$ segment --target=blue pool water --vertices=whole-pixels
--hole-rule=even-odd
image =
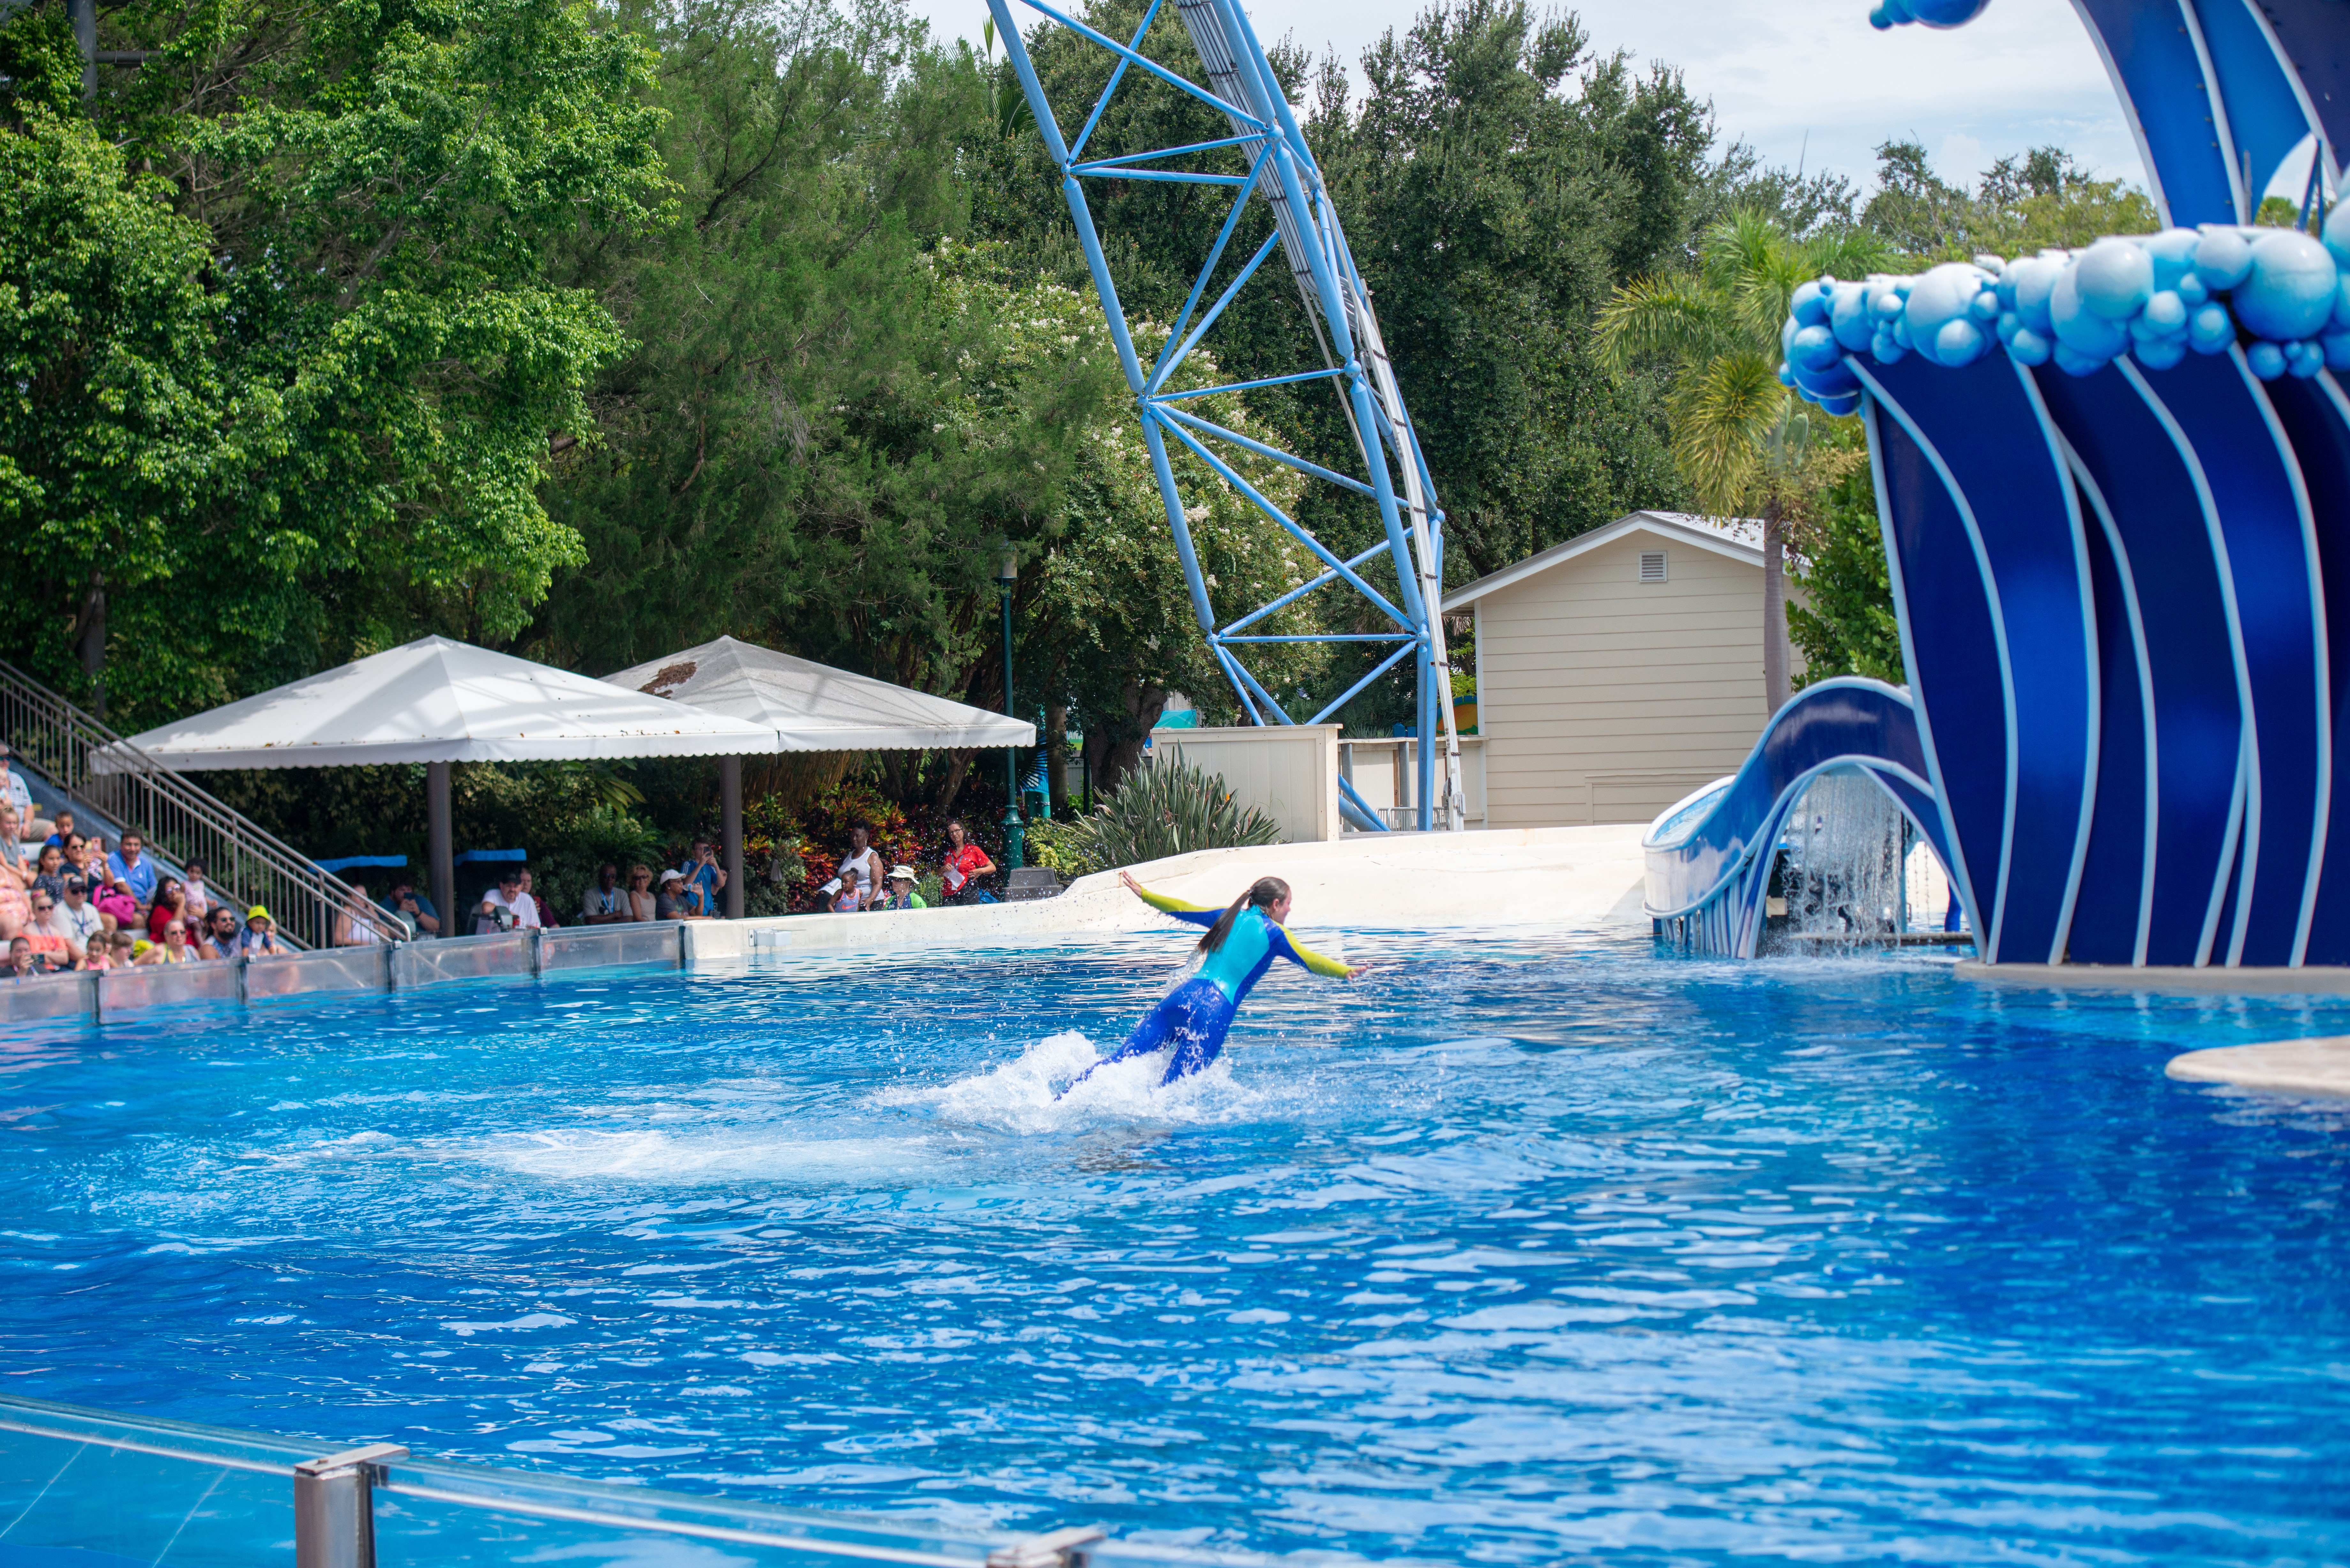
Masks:
[[[1101,1520],[1126,1537],[1465,1562],[2303,1563],[2350,1559],[2350,1109],[2174,1085],[2161,1064],[2189,1046],[2350,1030],[2350,1001],[2151,999],[1981,989],[1932,958],[1739,964],[1659,958],[1643,940],[1352,937],[1347,955],[1389,961],[1352,986],[1279,971],[1244,1009],[1223,1066],[1170,1097],[1109,1074],[1058,1106],[1050,1089],[1165,988],[1185,940],[1175,934],[1057,950],[860,960],[444,991],[0,1042],[0,1388],[24,1395],[584,1474],[991,1528]]]

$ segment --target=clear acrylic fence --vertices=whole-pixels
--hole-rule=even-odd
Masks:
[[[485,1568],[525,1561],[737,1565],[915,1564],[929,1568],[1051,1568],[1218,1561],[1212,1554],[1159,1552],[1102,1542],[1100,1531],[1082,1527],[996,1542],[927,1532],[889,1522],[416,1459],[390,1444],[357,1449],[0,1397],[0,1568],[122,1568],[131,1563],[181,1568],[374,1568],[374,1564]]]

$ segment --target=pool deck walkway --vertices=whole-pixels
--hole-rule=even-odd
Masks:
[[[1257,877],[1274,876],[1290,882],[1295,905],[1290,923],[1310,945],[1318,930],[1525,925],[1557,930],[1645,929],[1643,825],[1627,824],[1441,834],[1360,835],[1332,842],[1201,851],[1129,867],[1137,879],[1156,891],[1199,905],[1224,905]],[[918,911],[799,916],[689,923],[683,932],[689,963],[779,952],[867,951],[932,947],[943,950],[1029,943],[1063,935],[1166,929],[1166,920],[1124,889],[1115,871],[1080,877],[1056,898]]]
[[[2173,1058],[2166,1065],[2167,1075],[2182,1081],[2223,1084],[2243,1088],[2299,1094],[2350,1096],[2350,1037],[2324,1037],[2197,1050]]]

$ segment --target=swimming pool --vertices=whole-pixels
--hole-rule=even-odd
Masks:
[[[9,1393],[806,1505],[910,1515],[961,1530],[1106,1521],[1122,1537],[1499,1563],[1606,1553],[1611,1562],[2281,1563],[2350,1556],[2350,1248],[2343,1231],[2350,1109],[2171,1084],[2160,1064],[2182,1048],[2350,1029],[2350,999],[2155,999],[1979,988],[1934,957],[1743,964],[1659,958],[1647,940],[1385,935],[1344,945],[1387,966],[1347,987],[1282,970],[1243,1009],[1224,1067],[1170,1097],[1118,1078],[1057,1107],[1048,1087],[1154,1000],[1182,954],[1180,933],[1016,952],[761,961],[730,970],[469,986],[163,1023],[151,1016],[0,1044],[0,1342]]]

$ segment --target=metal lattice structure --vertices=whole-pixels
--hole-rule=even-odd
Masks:
[[[1282,642],[1394,643],[1393,651],[1305,722],[1322,722],[1403,659],[1414,660],[1418,696],[1419,827],[1464,826],[1465,810],[1441,610],[1443,514],[1374,314],[1318,168],[1238,0],[1175,0],[1174,7],[1205,69],[1206,84],[1191,81],[1145,55],[1144,45],[1168,3],[1151,0],[1132,38],[1121,44],[1042,0],[1019,3],[1116,57],[1116,67],[1073,141],[1066,136],[1029,56],[1009,0],[988,0],[996,27],[1053,161],[1137,409],[1196,617],[1210,649],[1256,724],[1297,722],[1245,662],[1256,645]],[[1155,361],[1140,360],[1086,192],[1087,181],[1150,180],[1232,188],[1232,208]],[[1211,607],[1169,452],[1171,440],[1311,551],[1326,569],[1302,586],[1221,627]],[[1321,365],[1221,387],[1173,390],[1170,379],[1279,246],[1321,348]],[[1320,379],[1331,382],[1355,436],[1360,474],[1346,474],[1212,422],[1183,406],[1210,394]],[[1237,448],[1372,500],[1384,526],[1383,542],[1344,560],[1240,474],[1218,450]],[[1085,150],[1129,72],[1137,70],[1197,99],[1226,119],[1231,137],[1087,160]],[[1288,636],[1250,630],[1270,615],[1336,583],[1365,597],[1393,630]],[[1253,199],[1270,208],[1274,231],[1203,310],[1201,304]],[[1362,570],[1384,555],[1397,571],[1395,599],[1365,579]],[[1218,153],[1236,153],[1249,170],[1243,176],[1188,166]],[[1373,829],[1386,826],[1343,781],[1349,819]],[[1437,787],[1436,753],[1441,734],[1445,784]]]

